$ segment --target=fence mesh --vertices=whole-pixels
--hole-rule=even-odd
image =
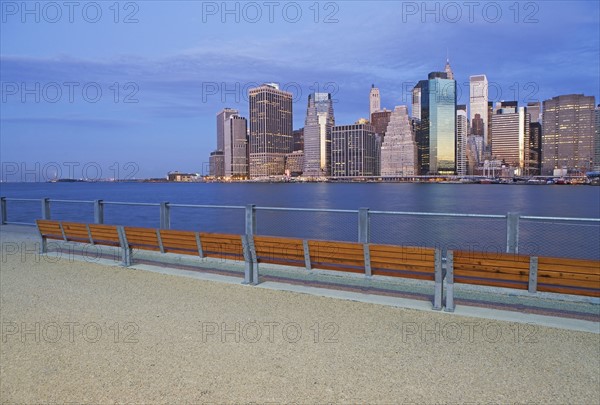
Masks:
[[[590,221],[575,221],[551,219],[533,219],[521,218],[519,224],[519,253],[534,256],[566,257],[573,258],[600,260],[600,222]]]
[[[319,212],[309,211],[285,211],[257,208],[256,214],[257,234],[261,235],[289,237],[307,239],[342,241],[358,241],[358,212],[333,212],[323,211]]]
[[[51,219],[65,221],[89,223],[94,221],[94,208],[93,203],[76,203],[52,202],[51,200]]]
[[[160,225],[160,206],[149,206],[110,204],[104,204],[104,223],[128,226],[149,227],[158,228]]]
[[[171,229],[196,231],[201,232],[206,232],[236,234],[241,234],[245,233],[245,212],[244,208],[202,208],[180,207],[171,207],[170,211],[171,219]]]
[[[31,224],[35,224],[36,219],[40,219],[42,210],[41,205],[41,201],[28,201],[18,200],[16,201],[6,200],[7,222]]]
[[[444,251],[449,250],[467,250],[491,252],[506,252],[506,218],[497,218],[438,216],[427,216],[399,214],[378,214],[370,213],[370,239],[372,243],[392,244],[396,245],[440,248]]]

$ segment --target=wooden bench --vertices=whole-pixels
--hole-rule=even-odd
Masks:
[[[370,259],[371,274],[378,275],[429,280],[434,280],[437,261],[441,266],[441,258],[434,248],[408,247],[389,245],[368,244],[368,248]]]
[[[41,244],[40,253],[47,253],[47,239],[61,240],[69,242],[87,243],[95,245],[101,245],[117,247],[121,247],[121,240],[117,226],[111,225],[87,224],[63,221],[51,220],[37,220],[36,222],[42,243]]]
[[[449,254],[449,260],[452,260],[453,270],[454,282],[499,287],[522,289],[527,290],[529,285],[529,277],[530,257],[528,256],[506,253],[498,253],[467,251],[455,251]]]
[[[537,290],[542,291],[581,295],[587,296],[600,297],[600,261],[594,260],[589,260],[543,257],[537,257]]]
[[[257,264],[258,263],[267,263],[291,266],[310,267],[310,263],[307,264],[304,249],[304,242],[299,239],[264,236],[253,236]]]
[[[310,256],[311,267],[314,268],[359,273],[365,273],[365,268],[364,251],[363,244],[359,243],[345,242],[337,242],[310,240],[308,244]]]
[[[210,233],[199,233],[203,253],[205,257],[243,261],[245,261],[243,237],[239,235]]]
[[[160,235],[164,253],[173,253],[191,255],[196,255],[200,257],[204,257],[201,246],[201,243],[199,237],[199,233],[190,231],[166,230],[160,229]]]
[[[88,225],[82,223],[66,222],[64,221],[61,223],[66,242],[67,241],[85,243],[94,243],[89,230]]]

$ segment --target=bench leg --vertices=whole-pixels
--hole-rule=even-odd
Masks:
[[[47,253],[47,239],[43,236],[41,236],[40,239],[41,240],[40,245],[40,254],[44,254]]]

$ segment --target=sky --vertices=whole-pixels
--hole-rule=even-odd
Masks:
[[[458,84],[458,104],[468,104],[468,80],[471,75],[484,74],[488,77],[490,101],[517,100],[520,105],[564,94],[580,93],[600,99],[600,1],[476,1],[472,2],[354,1],[268,1],[246,2],[196,1],[116,1],[30,2],[0,0],[0,44],[0,181],[43,181],[55,178],[137,178],[164,177],[170,171],[208,173],[208,156],[216,146],[216,114],[224,107],[237,108],[242,116],[248,116],[247,88],[273,81],[294,95],[293,114],[295,130],[304,126],[308,94],[315,91],[332,92],[336,125],[350,124],[369,114],[369,89],[373,83],[380,89],[383,108],[410,104],[410,90],[431,71],[442,71],[448,56]]]

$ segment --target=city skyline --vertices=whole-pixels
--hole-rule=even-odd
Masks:
[[[275,21],[248,22],[242,14],[238,22],[202,11],[202,2],[190,2],[179,8],[146,2],[139,3],[134,25],[121,23],[136,10],[122,8],[118,24],[108,6],[103,10],[103,19],[94,25],[85,21],[49,23],[42,14],[38,23],[4,11],[0,43],[2,47],[0,72],[3,77],[0,161],[33,164],[37,162],[96,162],[106,170],[113,163],[135,162],[139,167],[138,177],[159,177],[172,170],[201,172],[206,169],[210,152],[216,149],[214,113],[228,107],[238,110],[240,115],[248,118],[247,88],[267,82],[278,82],[293,93],[294,129],[302,128],[308,93],[331,92],[338,124],[350,124],[362,117],[369,118],[367,98],[372,83],[381,90],[381,107],[393,110],[396,105],[411,105],[411,88],[431,71],[443,71],[448,56],[457,82],[457,104],[469,104],[469,76],[485,74],[490,84],[490,101],[518,100],[520,106],[566,94],[583,94],[599,100],[599,4],[580,2],[539,3],[535,16],[521,4],[517,23],[507,4],[502,4],[502,18],[496,23],[476,12],[471,23],[465,10],[462,20],[451,22],[443,12],[436,23],[433,17],[407,13],[402,2],[367,4],[339,2],[331,23],[322,21],[335,10],[324,9],[325,3],[320,3],[319,23],[315,23],[308,4],[302,4],[303,18],[293,24],[275,13]],[[173,21],[171,32],[156,36],[153,30],[157,23]],[[103,92],[98,102],[94,102],[93,84],[84,98],[83,87],[97,82]],[[527,37],[526,46],[489,46],[498,37],[504,45]],[[357,24],[369,29],[370,35],[358,33]],[[413,41],[394,41],[397,37],[416,36]],[[548,52],[544,41],[552,41],[552,52]],[[281,30],[282,36],[271,37],[272,30]],[[56,83],[63,96],[56,100]],[[316,56],[321,63],[309,62]],[[40,146],[24,149],[22,145]],[[69,102],[71,88],[74,100]]]

